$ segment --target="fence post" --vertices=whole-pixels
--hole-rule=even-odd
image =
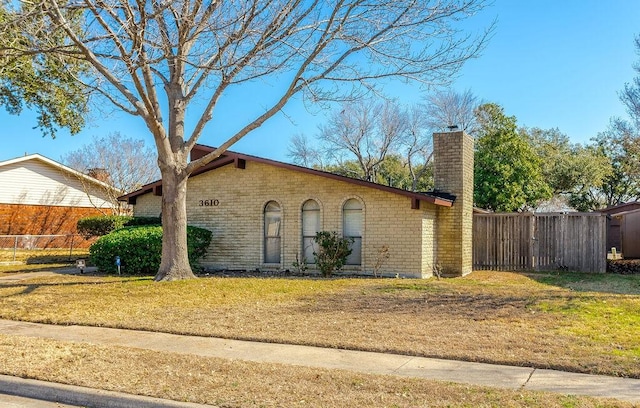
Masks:
[[[73,245],[74,239],[75,236],[71,234],[69,236],[71,237],[70,248],[69,256],[69,260],[73,259],[72,258]]]
[[[18,236],[15,236],[14,239],[14,243],[13,258],[13,262],[17,261],[16,260],[16,254],[17,248]]]
[[[529,243],[529,252],[528,261],[527,269],[532,270],[538,270],[537,253],[538,253],[537,249],[536,228],[536,218],[535,214],[528,214],[529,221],[528,225],[529,229],[527,236]]]

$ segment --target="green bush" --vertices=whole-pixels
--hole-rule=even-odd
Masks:
[[[102,236],[108,234],[113,231],[124,227],[128,221],[129,221],[134,217],[128,216],[123,216],[114,215],[110,216],[97,216],[78,219],[77,226],[78,233],[86,237],[97,236]]]
[[[315,262],[324,277],[330,277],[334,271],[339,270],[345,265],[347,257],[352,253],[351,245],[354,241],[353,238],[344,238],[339,236],[337,232],[332,232],[323,231],[316,233],[314,240],[319,246],[318,252],[314,252]]]
[[[156,226],[161,225],[161,218],[159,217],[147,217],[135,216],[137,217],[132,217],[127,221],[125,222],[124,226],[137,226],[150,225],[154,225]]]
[[[115,257],[120,256],[122,272],[131,275],[155,275],[160,265],[162,244],[162,226],[133,226],[122,228],[100,238],[90,247],[90,262],[99,268],[100,272],[111,273],[116,273]],[[193,269],[199,268],[198,261],[205,253],[211,241],[212,233],[208,230],[188,225],[187,230],[188,252],[189,260]]]
[[[100,216],[88,217],[78,220],[77,225],[78,233],[86,237],[99,236],[104,236],[118,229],[128,226],[153,225],[160,225],[161,221],[159,217],[138,217],[113,215],[111,216]]]

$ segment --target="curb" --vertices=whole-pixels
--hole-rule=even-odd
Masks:
[[[4,375],[0,375],[0,394],[10,395],[65,404],[94,408],[204,408],[213,406],[148,397],[90,388],[28,379]]]

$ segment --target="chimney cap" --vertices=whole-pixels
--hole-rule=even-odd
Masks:
[[[450,125],[446,127],[448,128],[449,131],[454,131],[458,130],[458,125]]]

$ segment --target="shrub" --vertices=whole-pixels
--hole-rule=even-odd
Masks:
[[[124,226],[137,226],[150,225],[154,225],[156,226],[161,225],[161,218],[159,217],[145,217],[135,216],[137,217],[132,217],[127,221],[125,222]]]
[[[128,216],[120,216],[115,215],[111,216],[97,216],[78,219],[77,226],[78,233],[85,237],[100,236],[106,235],[125,226],[125,224],[134,217]]]
[[[157,272],[160,265],[162,244],[162,226],[134,226],[122,228],[100,238],[90,247],[90,260],[92,264],[98,267],[100,271],[107,273],[116,273],[115,257],[119,256],[121,260],[121,267],[126,274],[133,275],[153,275]],[[212,233],[208,230],[188,225],[187,230],[188,257],[192,268],[198,268],[198,261],[205,253],[211,241]]]
[[[345,265],[347,257],[352,253],[351,245],[354,241],[353,238],[344,238],[339,236],[337,232],[322,231],[315,234],[314,240],[318,245],[318,252],[314,252],[315,262],[324,277],[330,277],[334,271],[340,270]]]
[[[114,215],[112,216],[102,216],[88,217],[80,219],[77,224],[77,229],[80,234],[87,238],[94,236],[101,236],[106,235],[118,229],[128,226],[157,225],[161,225],[161,219],[158,217],[143,217],[121,216]]]

